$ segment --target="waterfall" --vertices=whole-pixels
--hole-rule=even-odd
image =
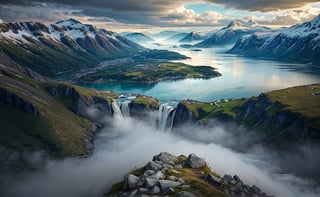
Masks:
[[[175,108],[171,106],[167,103],[163,104],[162,104],[159,109],[159,129],[164,131],[168,129],[170,130],[172,128],[173,124],[174,117],[175,113]]]
[[[119,105],[123,116],[128,117],[130,117],[130,112],[129,105],[131,101],[129,100],[125,100],[127,101],[119,101]]]
[[[123,117],[122,114],[121,110],[117,102],[115,101],[113,101],[112,104],[113,113],[113,117],[119,118]]]

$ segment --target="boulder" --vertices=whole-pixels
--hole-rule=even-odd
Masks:
[[[153,178],[158,180],[166,178],[165,177],[165,175],[161,172],[163,171],[158,171],[152,175],[148,176],[149,178]]]
[[[221,178],[219,178],[211,174],[207,174],[204,179],[205,181],[214,186],[221,186]]]
[[[233,178],[235,181],[240,182],[241,182],[241,180],[238,175],[234,175]]]
[[[171,188],[168,188],[162,193],[166,194],[166,195],[175,193],[175,192],[174,188],[170,187]]]
[[[149,161],[145,167],[146,170],[152,170],[157,171],[162,169],[164,167],[162,165],[157,163],[153,161]]]
[[[148,178],[147,176],[146,181],[146,187],[148,188],[152,188],[153,187],[159,183],[159,180],[151,178]]]
[[[173,181],[177,181],[177,178],[174,176],[168,176],[167,179]]]
[[[149,176],[155,174],[156,171],[152,170],[147,170],[144,172],[144,176]]]
[[[261,189],[255,185],[254,185],[250,187],[250,192],[251,194],[255,194],[260,195],[261,193]]]
[[[192,193],[184,191],[182,191],[178,193],[178,197],[195,197],[197,196]]]
[[[138,187],[143,187],[141,186],[145,185],[146,179],[146,177],[144,176],[140,176],[136,185]]]
[[[178,163],[178,162],[177,158],[173,155],[172,155],[169,153],[165,152],[161,152],[159,155],[155,155],[153,158],[153,161],[163,161],[161,162],[166,163],[172,165],[173,165],[177,163]]]
[[[187,166],[193,168],[201,168],[206,166],[206,164],[205,160],[192,153],[192,154],[189,155],[185,163],[186,165]]]
[[[178,182],[182,184],[186,182],[181,178],[178,178],[177,181]]]
[[[151,194],[156,194],[160,192],[161,191],[159,187],[157,186],[152,187],[149,191]]]
[[[223,178],[223,181],[227,183],[231,183],[231,182],[233,179],[231,175],[225,174]]]
[[[166,191],[168,188],[175,187],[179,186],[181,183],[175,181],[165,180],[161,180],[159,181],[162,191]]]
[[[136,176],[132,174],[130,174],[126,176],[125,181],[124,188],[123,188],[124,190],[133,189],[135,188],[139,180],[140,179]]]

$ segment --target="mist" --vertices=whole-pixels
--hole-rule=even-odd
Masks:
[[[320,190],[319,185],[310,180],[295,176],[293,173],[285,173],[278,167],[281,159],[273,152],[261,146],[253,146],[246,152],[236,150],[237,144],[247,145],[258,136],[251,135],[245,139],[231,133],[236,127],[228,125],[218,124],[209,129],[198,126],[188,127],[183,127],[172,132],[156,130],[156,124],[153,115],[146,121],[123,117],[112,119],[108,118],[104,120],[108,126],[97,134],[94,154],[88,158],[68,158],[61,161],[46,160],[44,165],[37,171],[14,175],[0,177],[1,196],[10,197],[32,196],[36,197],[45,196],[49,197],[58,196],[78,197],[85,196],[103,196],[113,184],[123,180],[123,176],[135,167],[140,167],[147,163],[155,155],[161,152],[168,152],[175,155],[194,153],[205,159],[213,171],[221,175],[227,174],[238,175],[247,184],[251,185],[255,184],[265,192],[276,196],[285,197],[289,196],[294,197],[306,196],[311,197],[316,196]],[[300,161],[302,165],[305,161]]]

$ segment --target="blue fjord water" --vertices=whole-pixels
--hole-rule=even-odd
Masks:
[[[201,66],[203,65],[215,67],[222,75],[221,77],[209,79],[189,79],[174,81],[163,81],[156,84],[127,83],[109,82],[105,82],[97,84],[86,84],[81,86],[92,88],[104,91],[108,90],[120,93],[138,93],[154,97],[164,101],[171,100],[177,100],[192,99],[202,101],[212,101],[222,99],[239,98],[255,96],[263,92],[299,85],[315,83],[320,83],[320,68],[315,66],[303,64],[292,64],[268,60],[261,60],[248,58],[224,53],[228,48],[218,48],[202,49],[202,51],[192,51],[189,49],[171,47],[174,45],[163,44],[160,46],[150,46],[159,49],[165,49],[175,51],[192,58],[187,60],[177,61],[196,66]]]

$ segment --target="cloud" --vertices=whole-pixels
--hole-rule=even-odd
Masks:
[[[151,160],[153,155],[157,154],[162,151],[166,151],[176,155],[194,153],[206,159],[214,171],[222,175],[226,173],[239,175],[245,183],[258,185],[264,191],[279,197],[285,197],[290,196],[294,197],[303,196],[311,197],[315,196],[310,188],[305,193],[302,189],[310,185],[300,185],[309,183],[308,180],[289,174],[277,174],[282,171],[277,167],[277,157],[270,158],[267,149],[257,149],[249,154],[239,152],[223,146],[222,143],[215,143],[204,139],[213,139],[217,138],[222,141],[230,137],[228,130],[222,125],[205,130],[196,127],[187,129],[188,137],[183,137],[186,135],[180,135],[178,131],[174,133],[170,132],[163,132],[155,129],[154,121],[149,121],[145,122],[126,118],[123,119],[113,119],[109,120],[110,126],[99,133],[95,142],[96,148],[93,156],[85,159],[69,158],[62,161],[52,161],[48,160],[45,166],[42,170],[33,172],[29,174],[6,177],[0,183],[4,183],[1,191],[3,196],[18,197],[27,194],[34,197],[47,196],[67,196],[71,197],[92,196],[99,196],[110,188],[111,185],[123,179],[123,176],[133,168],[144,165],[147,161]],[[243,138],[234,138],[233,143],[236,144]],[[204,132],[205,137],[201,137],[200,132]]]
[[[213,11],[207,11],[202,14],[198,14],[193,11],[192,9],[188,9],[184,6],[181,6],[176,9],[172,9],[168,11],[168,15],[167,13],[166,15],[161,17],[162,21],[164,21],[169,24],[176,26],[221,26],[228,22],[227,21],[228,19],[221,14],[217,12]]]
[[[320,2],[317,0],[252,0],[248,1],[230,0],[229,1],[223,0],[206,0],[209,2],[224,5],[229,8],[252,11],[260,11],[264,12],[281,10],[286,9],[298,8],[304,6],[309,3],[313,3]]]
[[[319,14],[319,7],[311,7],[310,3],[319,2],[316,0],[306,0],[302,1],[292,0],[273,0],[267,1],[263,0],[243,1],[233,0],[229,1],[219,0],[190,0],[186,1],[180,0],[173,1],[169,0],[148,0],[144,1],[138,0],[119,0],[115,1],[95,0],[90,1],[80,0],[79,1],[73,0],[48,0],[44,2],[32,0],[0,0],[0,17],[6,21],[32,20],[50,22],[72,17],[84,22],[88,21],[103,28],[112,29],[143,29],[155,27],[162,27],[166,28],[171,27],[220,27],[226,25],[228,21],[236,17],[240,14],[240,18],[252,14],[258,17],[262,24],[269,25],[292,25],[298,22],[303,22],[315,16],[314,12],[309,13],[305,16],[301,13],[295,11],[302,10],[308,11],[306,8],[318,9]],[[225,11],[224,13],[218,9],[214,11],[209,10],[199,13],[197,13],[189,7],[184,7],[188,3],[199,3],[206,2],[220,7],[232,8]],[[257,12],[266,12],[269,14],[259,13]],[[98,21],[92,21],[95,17]]]
[[[316,6],[312,6],[312,7],[307,6],[300,9],[289,10],[278,12],[274,12],[272,13],[273,17],[265,18],[267,17],[258,17],[253,15],[245,17],[245,19],[252,19],[263,25],[286,26],[290,26],[296,24],[301,23],[312,20],[314,18],[320,13],[320,7]]]

